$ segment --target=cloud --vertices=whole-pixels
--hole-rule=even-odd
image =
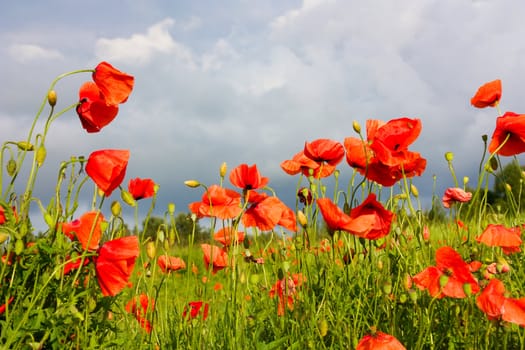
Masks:
[[[156,54],[172,55],[192,68],[195,67],[192,53],[188,48],[174,40],[169,31],[175,22],[172,18],[168,18],[155,24],[148,28],[146,34],[134,34],[127,38],[117,38],[113,39],[103,38],[97,40],[95,50],[96,56],[100,59],[119,63],[123,63],[135,65],[141,65],[149,63]]]
[[[35,61],[44,60],[48,60],[57,59],[61,60],[65,57],[58,51],[53,49],[49,49],[42,47],[38,45],[28,44],[13,44],[8,48],[8,52],[11,57],[16,61],[20,63],[27,63]]]

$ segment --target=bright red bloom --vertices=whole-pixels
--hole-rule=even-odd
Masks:
[[[402,118],[392,120],[386,123],[378,120],[367,120],[367,142],[364,142],[357,138],[353,137],[346,138],[344,142],[344,147],[346,150],[346,159],[349,165],[354,168],[368,179],[376,182],[384,186],[391,186],[405,176],[408,178],[421,175],[426,167],[426,160],[421,157],[419,153],[409,151],[408,146],[416,140],[421,130],[421,121],[417,119]]]
[[[475,239],[479,242],[485,244],[488,246],[494,246],[501,247],[504,253],[506,254],[518,252],[521,250],[521,245],[522,241],[520,237],[521,235],[521,231],[520,227],[507,228],[503,225],[499,224],[489,224],[480,236]]]
[[[373,334],[369,334],[364,336],[359,342],[355,350],[404,350],[406,349],[403,344],[398,341],[394,336],[378,331]]]
[[[125,176],[127,166],[130,154],[129,150],[114,150],[109,149],[92,152],[89,157],[85,168],[86,172],[99,188],[104,192],[105,196],[110,196],[114,189],[118,187],[122,182]]]
[[[274,284],[269,293],[271,298],[275,297],[277,295],[279,299],[277,312],[278,316],[284,315],[287,306],[289,310],[293,310],[294,306],[294,300],[296,297],[297,291],[297,287],[301,286],[307,279],[300,273],[296,274],[293,274],[278,281]]]
[[[139,255],[139,242],[137,236],[128,236],[107,242],[99,249],[99,253],[95,261],[97,277],[103,296],[114,296],[127,286],[131,285],[129,280],[135,264],[136,259]]]
[[[508,322],[514,323],[525,327],[525,298],[518,299],[505,297],[505,287],[501,281],[495,278],[494,277],[478,296],[476,300],[477,306],[486,314],[489,319],[494,320],[502,319]]]
[[[193,301],[188,303],[188,306],[184,308],[183,314],[183,318],[186,318],[189,310],[189,313],[190,319],[195,319],[193,318],[199,317],[198,316],[202,308],[202,319],[205,320],[208,316],[209,308],[209,304],[205,303],[201,301]]]
[[[464,191],[463,189],[459,188],[447,188],[444,193],[444,195],[442,198],[442,202],[444,207],[446,208],[450,208],[452,204],[456,202],[465,203],[471,200],[472,196],[472,193]]]
[[[134,77],[118,70],[108,63],[106,62],[102,62],[97,65],[92,76],[93,79],[103,95],[107,104],[110,105],[117,105],[126,102],[134,86]]]
[[[376,196],[374,193],[370,193],[364,202],[360,205],[352,209],[350,213],[350,217],[355,223],[360,222],[366,223],[364,227],[360,228],[358,232],[351,232],[361,237],[372,240],[378,239],[386,236],[390,232],[391,224],[395,217],[395,214],[384,208],[382,204],[376,200]],[[371,221],[372,225],[368,225]],[[354,223],[354,231],[356,225]],[[364,218],[365,220],[358,221]]]
[[[344,147],[338,142],[327,139],[317,139],[310,143],[306,142],[303,150],[295,155],[292,160],[286,160],[281,163],[281,168],[287,173],[291,175],[295,175],[301,172],[306,176],[312,175],[316,178],[324,178],[329,176],[335,171],[336,167],[344,157]]]
[[[272,230],[276,225],[280,225],[289,230],[294,232],[297,230],[295,213],[289,208],[278,198],[274,196],[270,196],[264,193],[258,193],[254,191],[250,191],[248,195],[248,202],[250,202],[250,207],[245,212],[242,217],[242,222],[245,227],[258,227],[260,230],[265,231]]]
[[[62,224],[62,232],[72,240],[75,236],[81,244],[84,250],[97,250],[99,247],[99,242],[102,235],[101,224],[104,220],[103,214],[97,211],[91,211],[82,215],[80,218],[70,222]]]
[[[441,298],[445,296],[456,298],[466,298],[464,286],[468,285],[472,294],[478,293],[479,289],[477,281],[472,274],[469,266],[453,248],[447,246],[439,248],[436,252],[436,266],[429,267],[412,278],[414,282],[420,289],[428,289],[431,296]]]
[[[139,294],[141,295],[135,297],[128,302],[125,308],[127,312],[133,314],[136,318],[142,328],[148,333],[150,333],[152,329],[152,325],[148,318],[148,313],[151,315],[153,313],[155,305],[155,300],[152,298],[148,298],[148,296],[144,294]]]
[[[497,152],[496,153],[502,156],[513,156],[525,152],[525,115],[521,114],[521,115],[511,112],[507,112],[502,116],[498,117],[496,123],[496,127],[493,133],[491,141],[488,147],[488,151],[491,153]]]
[[[493,107],[498,104],[502,94],[502,87],[501,80],[498,79],[487,83],[483,85],[478,89],[476,93],[471,99],[471,103],[474,107],[481,108],[489,107],[489,106]]]
[[[232,190],[215,185],[211,185],[205,192],[202,197],[201,202],[194,202],[189,204],[189,210],[200,218],[205,217],[216,217],[222,219],[232,219],[238,216],[242,211],[240,194]]]
[[[156,192],[156,186],[155,182],[151,179],[147,179],[135,178],[130,180],[128,184],[128,190],[135,200],[140,200],[140,199],[152,197]]]
[[[171,271],[176,271],[181,270],[186,268],[186,265],[183,259],[176,257],[164,255],[162,255],[158,257],[157,262],[159,267],[161,268],[162,272],[167,273]]]
[[[92,82],[86,82],[81,87],[79,91],[79,103],[76,110],[84,129],[89,133],[93,133],[98,132],[112,121],[117,115],[119,110],[118,105],[108,105],[96,84]]]
[[[244,232],[237,232],[239,231],[233,232],[233,231],[232,227],[226,227],[221,229],[214,234],[214,240],[220,243],[224,246],[229,246],[235,243],[235,242],[240,243],[244,242],[245,236]]]
[[[234,168],[230,174],[230,182],[235,186],[244,190],[250,190],[259,189],[264,187],[268,184],[269,180],[267,177],[262,177],[259,172],[256,165],[249,166],[246,164],[242,164],[235,168]]]
[[[208,269],[211,264],[213,269],[213,275],[218,271],[223,269],[229,266],[229,261],[227,252],[222,248],[213,245],[205,244],[201,244],[201,248],[203,252],[203,256],[204,262]]]

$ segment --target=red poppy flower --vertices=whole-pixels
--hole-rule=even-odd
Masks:
[[[295,175],[301,173],[306,176],[310,176],[311,175],[317,178],[322,178],[329,175],[325,175],[332,172],[332,166],[326,165],[322,172],[319,164],[305,155],[303,150],[294,155],[292,159],[283,161],[280,165],[285,172],[290,175]]]
[[[436,266],[429,267],[412,278],[414,282],[420,289],[427,289],[432,297],[436,297],[441,298],[445,296],[456,298],[466,298],[465,285],[469,285],[470,291],[474,294],[479,291],[478,283],[472,274],[469,266],[453,248],[446,246],[439,248],[436,252]]]
[[[304,155],[319,164],[320,172],[316,175],[323,175],[321,177],[326,177],[332,174],[336,167],[342,160],[345,154],[344,147],[339,142],[328,139],[318,139],[309,143],[305,142]],[[322,167],[327,167],[326,172]]]
[[[140,200],[140,199],[152,197],[156,192],[156,186],[155,182],[151,179],[147,179],[135,178],[130,180],[128,184],[128,190],[131,194],[135,200]]]
[[[493,133],[491,141],[488,147],[489,153],[496,153],[503,156],[511,156],[525,152],[525,115],[521,115],[511,112],[507,112],[502,116],[498,117],[496,123],[496,127]]]
[[[187,318],[189,310],[189,314],[191,320],[192,319],[197,318],[202,309],[202,319],[205,320],[208,316],[209,308],[209,304],[205,303],[201,301],[193,301],[188,303],[188,306],[184,308],[183,314],[183,318]]]
[[[426,160],[421,157],[419,153],[409,151],[408,146],[418,137],[421,130],[421,123],[419,119],[400,118],[392,120],[386,123],[378,120],[367,120],[367,141],[365,142],[357,138],[351,137],[346,138],[344,142],[347,163],[368,179],[376,182],[384,186],[391,186],[404,177],[408,178],[421,175],[426,167]]]
[[[221,229],[214,234],[214,240],[220,243],[224,246],[229,246],[235,243],[235,242],[240,243],[244,242],[245,236],[244,232],[232,232],[234,231],[232,227],[226,227]]]
[[[102,235],[101,224],[104,220],[103,214],[97,211],[91,211],[82,215],[80,218],[70,222],[62,224],[62,232],[71,239],[77,238],[77,240],[81,243],[83,250],[97,250],[99,246],[99,242]]]
[[[522,241],[520,237],[521,235],[521,231],[519,227],[507,228],[503,225],[497,224],[489,224],[480,236],[475,239],[479,242],[485,244],[488,246],[494,246],[501,247],[504,253],[507,254],[518,252],[521,250],[520,248]]]
[[[141,294],[137,297],[135,297],[128,302],[125,308],[127,312],[133,314],[136,318],[142,328],[148,333],[150,333],[152,329],[152,325],[148,318],[148,312],[150,315],[153,311],[155,306],[155,299],[151,298],[144,294]]]
[[[371,218],[373,223],[372,225],[361,228],[358,232],[354,233],[361,237],[372,240],[378,239],[386,236],[390,232],[391,224],[395,217],[395,214],[384,208],[382,204],[376,200],[376,196],[374,193],[370,193],[363,203],[357,207],[353,208],[350,213],[350,218],[355,222],[359,222],[359,218],[366,218],[363,222],[369,223]]]
[[[218,271],[223,269],[229,266],[229,261],[227,252],[222,248],[213,245],[205,244],[201,244],[201,248],[203,252],[203,256],[204,262],[207,268],[211,265],[213,269],[213,275]]]
[[[478,89],[476,93],[471,99],[471,103],[474,107],[481,108],[489,107],[489,106],[493,107],[497,105],[501,97],[502,93],[502,89],[501,80],[498,79],[487,83],[483,85]]]
[[[72,270],[75,270],[83,266],[87,265],[90,261],[88,258],[85,258],[82,263],[82,257],[80,256],[75,257],[72,261],[65,264],[63,274],[65,275],[69,274]],[[69,257],[66,257],[66,260],[71,260],[71,257],[67,256]]]
[[[119,110],[118,105],[108,105],[96,84],[92,82],[86,82],[81,87],[79,91],[79,103],[76,110],[84,129],[89,133],[93,133],[98,132],[112,121],[117,115]]]
[[[230,174],[230,182],[235,186],[244,190],[250,190],[262,188],[266,186],[269,181],[268,177],[262,177],[259,172],[256,165],[249,166],[246,164],[242,164],[235,168],[234,168]]]
[[[202,197],[201,202],[194,202],[189,204],[189,210],[200,218],[205,217],[216,217],[222,219],[232,219],[238,216],[242,211],[240,194],[232,190],[215,185],[211,185],[205,192]]]
[[[499,319],[502,315],[502,307],[505,300],[506,299],[504,295],[505,291],[505,287],[501,281],[493,277],[488,284],[476,298],[476,303],[480,310],[484,312],[489,319]]]
[[[157,262],[159,267],[161,268],[162,272],[167,273],[171,271],[176,271],[181,270],[186,268],[186,265],[183,259],[177,257],[162,255],[158,257]]]
[[[134,86],[134,77],[118,70],[108,63],[106,62],[102,62],[97,65],[92,76],[94,81],[103,95],[107,104],[110,105],[117,105],[126,102]]]
[[[512,298],[505,298],[502,308],[503,312],[502,313],[502,319],[508,322],[512,323],[517,324],[522,327],[525,327],[525,298],[516,299]]]
[[[248,202],[250,202],[250,207],[245,212],[242,217],[242,222],[245,227],[256,227],[263,231],[272,230],[276,225],[280,225],[289,230],[294,232],[297,230],[295,213],[289,208],[278,198],[274,196],[270,196],[264,193],[258,193],[251,190],[248,196]]]
[[[115,150],[107,149],[93,152],[89,157],[85,168],[86,172],[99,188],[104,192],[105,196],[110,196],[114,189],[118,187],[122,182],[124,178],[130,154],[129,150]]]
[[[394,336],[378,331],[373,334],[369,334],[364,336],[359,342],[355,350],[405,350],[406,348]]]
[[[129,236],[106,242],[99,250],[99,254],[95,261],[96,271],[98,282],[104,296],[114,296],[127,286],[131,285],[129,280],[135,264],[136,259],[139,254],[139,242],[137,236]]]
[[[304,276],[300,273],[296,274],[289,276],[277,281],[272,287],[269,293],[271,299],[277,295],[279,300],[277,313],[279,317],[280,316],[284,315],[287,306],[289,310],[293,310],[294,306],[294,300],[296,296],[297,292],[297,288],[303,284],[306,280]]]
[[[444,195],[442,198],[442,202],[444,207],[446,208],[450,208],[452,204],[456,202],[465,203],[470,201],[472,197],[472,193],[464,191],[463,189],[459,188],[447,188],[444,193]]]
[[[0,306],[0,315],[1,315],[6,312],[4,311],[8,308],[6,307],[11,304],[14,299],[14,298],[12,295],[7,301],[7,302],[1,305]]]

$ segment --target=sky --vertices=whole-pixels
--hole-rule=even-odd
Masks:
[[[155,214],[161,216],[170,202],[175,203],[177,212],[187,212],[188,203],[200,200],[203,190],[184,187],[184,180],[195,179],[209,185],[219,182],[219,167],[225,161],[230,169],[242,163],[255,164],[281,199],[292,206],[299,178],[285,174],[279,164],[303,149],[304,142],[326,137],[343,143],[345,137],[356,136],[351,126],[354,119],[364,126],[367,119],[420,118],[423,126],[421,134],[410,149],[421,153],[428,163],[425,173],[413,181],[419,189],[424,207],[429,208],[434,176],[438,195],[454,184],[444,158],[445,152],[454,152],[454,166],[458,177],[469,176],[474,187],[483,150],[482,134],[492,135],[498,113],[496,109],[476,109],[470,105],[470,99],[481,84],[496,79],[502,79],[501,110],[520,113],[525,75],[525,28],[522,24],[525,2],[518,0],[417,0],[384,1],[323,0],[213,1],[130,0],[116,1],[26,0],[6,2],[0,14],[0,142],[25,139],[30,126],[52,80],[59,74],[79,69],[93,68],[102,60],[135,77],[135,87],[128,101],[121,105],[118,117],[98,134],[88,134],[82,129],[76,113],[72,111],[58,118],[51,127],[46,142],[48,157],[38,176],[36,195],[46,203],[53,195],[59,163],[73,156],[86,155],[98,149],[129,149],[131,154],[125,182],[134,177],[151,178],[160,186]],[[59,108],[65,108],[78,100],[78,89],[83,82],[91,80],[89,73],[63,79],[56,87]],[[349,178],[352,171],[344,160],[339,166],[343,180]],[[116,191],[110,200],[119,199]]]

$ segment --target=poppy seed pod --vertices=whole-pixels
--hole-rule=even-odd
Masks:
[[[48,93],[47,97],[49,105],[52,107],[54,107],[56,105],[57,99],[57,95],[55,90],[50,90]]]

